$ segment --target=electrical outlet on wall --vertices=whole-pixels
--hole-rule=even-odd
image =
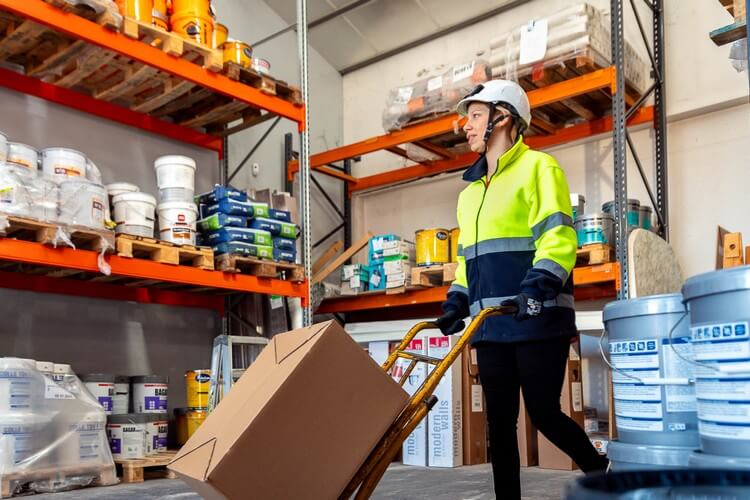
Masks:
[[[259,174],[260,169],[260,165],[257,163],[253,163],[252,166],[252,175],[256,178]]]

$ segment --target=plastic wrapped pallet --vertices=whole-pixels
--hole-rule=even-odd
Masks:
[[[581,3],[564,9],[545,18],[533,19],[514,29],[491,40],[489,64],[493,78],[501,78],[517,81],[539,70],[563,65],[572,60],[577,63],[587,61],[598,67],[606,67],[611,65],[611,40],[608,15],[586,3]],[[648,85],[650,68],[630,43],[625,41],[625,79],[638,93],[643,93]]]
[[[383,126],[386,131],[392,131],[400,129],[411,121],[430,115],[452,111],[460,99],[479,84],[487,81],[490,77],[489,67],[486,61],[479,59],[475,59],[452,67],[444,73],[427,77],[410,84],[394,88],[389,91],[383,116]]]
[[[105,410],[72,372],[64,374],[59,383],[38,371],[34,361],[16,358],[0,358],[0,451],[0,481],[3,495],[30,492],[54,492],[92,485],[108,485],[117,483],[114,465],[105,431],[106,419]]]

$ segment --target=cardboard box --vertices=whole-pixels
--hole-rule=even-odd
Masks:
[[[479,378],[478,365],[476,355],[476,350],[467,346],[461,356],[462,375],[463,423],[463,465],[473,465],[487,463],[488,459],[487,446],[487,433],[486,414],[484,398]]]
[[[336,322],[331,321],[275,336],[237,383],[178,453],[169,467],[205,499],[306,499],[337,498],[407,402],[408,395],[382,371]]]
[[[561,407],[563,412],[570,417],[582,428],[584,427],[584,415],[581,361],[569,359],[567,365],[561,398]],[[561,470],[577,470],[576,464],[539,432],[538,436],[539,456],[539,467],[548,469]]]
[[[369,291],[380,290],[385,290],[386,286],[386,277],[383,270],[382,266],[368,266],[369,270],[369,276],[368,289]]]
[[[383,264],[384,272],[386,276],[403,275],[411,275],[411,265],[409,261],[404,259],[398,259],[400,260],[386,261]]]
[[[520,465],[523,467],[537,466],[539,462],[539,455],[537,431],[530,418],[526,409],[522,393],[520,396],[519,413],[517,431],[517,436],[519,451]]]
[[[461,466],[463,462],[462,398],[461,377],[461,363],[460,357],[447,371],[434,392],[439,401],[428,415],[428,465],[432,467],[454,467]],[[443,358],[455,344],[457,336],[448,337],[441,335],[428,338],[428,355],[432,357]]]
[[[391,240],[383,243],[382,254],[383,258],[387,259],[391,257],[397,257],[408,260],[413,261],[415,260],[416,250],[415,244],[412,242],[401,240]]]
[[[423,466],[427,466],[427,419],[423,419],[405,441],[402,447],[402,462],[406,465]],[[405,382],[403,387],[410,396],[414,394],[422,385],[427,375],[427,364],[418,362]],[[413,353],[427,355],[427,340],[424,338],[416,338],[410,342],[406,350]],[[399,380],[411,362],[405,359],[400,359],[397,363],[396,369],[393,374],[394,378]]]

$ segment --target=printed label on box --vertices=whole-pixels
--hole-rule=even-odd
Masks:
[[[471,391],[471,412],[483,412],[483,397],[482,386],[479,384],[472,384]]]

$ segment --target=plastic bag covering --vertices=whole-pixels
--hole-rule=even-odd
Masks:
[[[74,374],[66,374],[59,383],[37,371],[34,361],[16,358],[0,358],[0,477],[13,495],[28,492],[55,492],[93,485],[109,485],[117,483],[115,468],[107,440],[105,411]]]
[[[530,20],[517,28],[490,41],[490,53],[489,64],[491,68],[492,77],[517,81],[541,69],[562,65],[566,62],[578,58],[587,59],[600,68],[611,65],[611,39],[609,27],[610,22],[607,14],[585,3],[580,3],[562,10],[546,18]],[[522,32],[541,20],[546,20],[547,31],[544,53],[541,59],[521,64],[520,59],[522,50],[521,43]],[[625,78],[638,92],[643,93],[648,85],[650,67],[627,40],[625,46]],[[531,43],[526,41],[526,48]]]
[[[389,132],[400,129],[405,125],[414,120],[436,114],[453,111],[459,100],[479,84],[487,81],[491,77],[487,61],[477,59],[454,66],[444,73],[427,77],[410,84],[391,89],[388,94],[382,120],[384,129]]]
[[[748,71],[747,54],[748,49],[747,38],[744,38],[735,42],[731,45],[729,57],[732,65],[737,72]]]
[[[0,212],[9,215],[31,218],[45,222],[54,223],[59,222],[58,211],[58,186],[51,178],[39,174],[38,171],[2,164],[0,168]]]

